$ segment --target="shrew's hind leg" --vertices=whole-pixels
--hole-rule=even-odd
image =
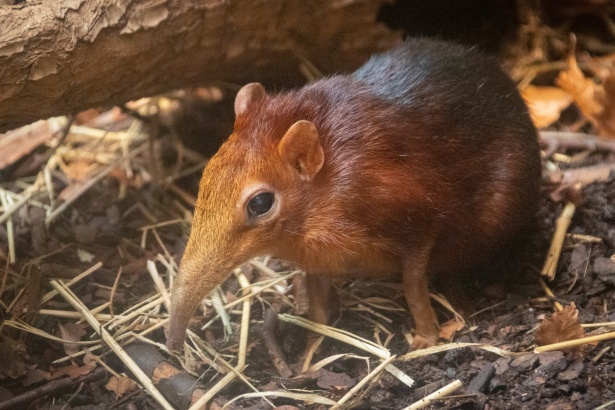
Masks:
[[[412,345],[412,349],[420,349],[430,347],[435,345],[437,341],[439,332],[438,322],[430,301],[429,295],[427,275],[427,269],[432,247],[431,243],[417,250],[405,258],[403,269],[403,282],[402,280],[404,294],[415,323],[416,329],[416,333]]]

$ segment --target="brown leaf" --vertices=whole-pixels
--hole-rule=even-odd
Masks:
[[[140,174],[133,174],[129,177],[125,168],[117,166],[109,174],[110,177],[118,181],[118,183],[140,189],[144,186],[144,181]]]
[[[578,320],[578,310],[572,301],[569,306],[567,306],[561,311],[556,312],[542,321],[535,337],[537,344],[542,346],[581,338],[584,336],[584,331]]]
[[[116,398],[120,398],[125,394],[131,392],[137,388],[137,384],[131,379],[127,377],[123,376],[119,378],[115,376],[111,376],[108,382],[105,386],[106,389],[115,393]]]
[[[86,365],[90,365],[94,366],[100,361],[100,357],[91,353],[90,351],[86,351],[85,355],[83,357],[83,363]]]
[[[82,337],[87,333],[81,326],[70,322],[65,324],[59,324],[58,326],[61,338],[69,342],[79,342]],[[80,346],[76,343],[65,343],[63,344],[66,355],[72,355],[78,353],[80,350]]]
[[[80,158],[73,161],[66,165],[64,169],[66,176],[72,180],[82,182],[88,180],[92,172],[97,166],[97,164],[95,164],[90,160],[84,158]]]
[[[356,384],[356,380],[345,373],[337,373],[329,371],[325,369],[319,369],[319,375],[317,379],[317,385],[324,389],[338,388],[336,389],[344,388],[348,388],[353,386]]]
[[[79,366],[75,364],[72,364],[56,369],[49,374],[49,380],[53,380],[65,376],[69,376],[72,380],[90,373],[97,367],[93,364],[88,364],[83,366]]]
[[[453,339],[455,333],[463,328],[465,324],[454,319],[452,319],[445,323],[440,326],[439,338],[449,341]]]
[[[20,356],[16,342],[6,340],[8,341],[0,341],[0,381],[6,377],[11,378],[18,378],[26,374],[28,369],[26,364]]]
[[[73,122],[77,125],[79,125],[86,124],[95,119],[101,114],[101,110],[98,108],[91,108],[78,113],[75,117],[75,121]]]
[[[615,67],[604,81],[604,103],[603,110],[599,118],[598,131],[599,135],[610,138],[615,138]]]
[[[166,361],[162,361],[155,367],[152,375],[152,379],[157,385],[160,381],[164,379],[168,379],[180,373],[180,370],[175,367]],[[159,355],[159,352],[147,352],[148,359],[155,359],[154,355]]]
[[[22,385],[26,387],[30,386],[34,384],[37,384],[43,381],[50,379],[50,373],[37,368],[28,369],[25,379],[22,380]]]
[[[48,140],[52,138],[55,132],[60,131],[56,122],[51,123],[49,120],[43,120],[0,135],[0,152],[2,152],[2,156],[0,156],[0,169],[12,164],[31,152]]]
[[[556,87],[536,86],[530,85],[520,91],[529,108],[532,120],[537,128],[547,127],[559,119],[561,112],[569,106],[573,101],[572,95],[561,89]]]
[[[602,86],[597,84],[591,79],[586,78],[578,66],[574,53],[572,51],[568,58],[568,68],[564,71],[560,72],[556,80],[556,84],[562,89],[571,94],[579,108],[588,120],[597,125],[599,116],[603,113],[605,92]]]

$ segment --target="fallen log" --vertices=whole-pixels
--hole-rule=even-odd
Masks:
[[[324,73],[350,70],[359,66],[374,52],[389,48],[402,37],[376,21],[383,0],[318,0],[307,2],[288,0],[255,1],[251,0],[198,0],[187,2],[179,0],[69,0],[60,2],[29,1],[12,6],[0,6],[0,132],[50,116],[74,113],[93,106],[116,104],[182,87],[220,81],[242,84],[249,81],[259,81],[279,87],[299,84],[305,80],[302,72],[311,63]]]

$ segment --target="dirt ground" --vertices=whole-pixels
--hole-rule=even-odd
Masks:
[[[35,202],[25,206],[13,217],[12,235],[16,244],[17,263],[8,267],[2,289],[3,315],[0,370],[0,409],[2,401],[31,392],[32,399],[13,408],[159,408],[142,390],[110,384],[110,374],[130,374],[111,349],[66,343],[100,339],[82,320],[63,297],[57,296],[41,301],[40,296],[51,291],[50,278],[71,279],[100,261],[103,265],[72,287],[75,295],[90,309],[105,305],[103,312],[121,317],[133,306],[158,292],[147,267],[150,259],[164,278],[173,269],[171,261],[179,262],[189,227],[183,217],[196,190],[198,171],[165,188],[147,182],[149,142],[140,142],[132,160],[133,178],[116,170],[86,191],[45,231],[45,208]],[[483,287],[469,286],[476,313],[466,316],[466,326],[454,334],[453,342],[482,343],[522,355],[504,356],[476,347],[464,347],[393,363],[415,382],[411,388],[386,371],[369,383],[369,390],[355,404],[356,408],[400,409],[451,382],[459,379],[463,386],[447,398],[436,401],[431,408],[470,409],[503,408],[591,409],[615,399],[615,382],[613,341],[604,341],[575,352],[532,353],[539,322],[554,311],[554,300],[564,305],[576,304],[581,324],[614,323],[615,245],[615,179],[589,184],[571,196],[577,206],[559,262],[556,279],[549,285],[556,297],[547,298],[537,279],[565,199],[553,201],[557,186],[545,178],[536,232],[527,239],[521,262],[510,280],[495,280]],[[294,294],[288,290],[297,284],[290,279],[252,299],[245,375],[258,391],[310,392],[337,401],[380,363],[375,356],[336,340],[326,339],[313,362],[338,354],[343,355],[324,367],[307,375],[281,377],[264,344],[263,316],[270,305],[282,313],[297,313]],[[339,284],[345,309],[336,327],[385,346],[391,354],[402,355],[409,350],[404,334],[412,326],[398,285],[361,280]],[[220,320],[214,320],[205,332],[193,325],[206,323],[216,316],[210,305],[204,314],[197,315],[192,327],[220,355],[233,363],[237,355],[241,312],[232,308],[227,331]],[[292,370],[303,348],[306,331],[293,324],[280,321],[272,333]],[[164,334],[158,325],[167,313],[161,302],[114,335],[151,329],[146,336],[151,342],[164,343]],[[222,376],[197,357],[188,365],[208,390]],[[251,392],[245,383],[235,381],[216,395],[211,408],[217,408],[240,395]],[[561,165],[572,170],[613,161],[613,152],[595,150],[573,165]],[[269,397],[275,405],[302,408],[326,408],[325,404],[310,404],[301,399]],[[234,275],[222,287],[223,300],[230,304],[242,292]],[[273,272],[248,265],[241,270],[252,283],[258,283]],[[270,408],[261,398],[241,398],[228,408]],[[6,225],[0,226],[0,244],[6,261],[9,235]],[[65,141],[75,152],[88,145],[73,135]],[[273,260],[263,263],[275,271],[287,272],[293,268]],[[602,333],[613,328],[613,324],[585,328],[585,334]],[[27,178],[3,184],[17,190],[33,181]],[[85,164],[74,161],[64,172],[78,173]],[[446,309],[438,307],[441,323],[453,317]],[[555,151],[571,156],[584,150],[562,148]],[[65,193],[70,184],[57,183],[57,192]],[[37,316],[22,313],[30,309],[43,308]],[[165,140],[153,147],[165,152]],[[103,363],[109,372],[95,372]],[[45,386],[57,388],[49,396]]]

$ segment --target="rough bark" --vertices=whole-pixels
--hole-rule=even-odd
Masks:
[[[401,37],[375,21],[379,8],[386,0],[118,0],[65,0],[40,2],[30,1],[14,6],[0,6],[0,132],[45,117],[76,112],[88,107],[118,103],[180,87],[215,81],[242,83],[256,80],[278,86],[298,83],[303,78],[298,68],[301,55],[325,73],[348,70],[358,66],[372,53],[392,46]]]

